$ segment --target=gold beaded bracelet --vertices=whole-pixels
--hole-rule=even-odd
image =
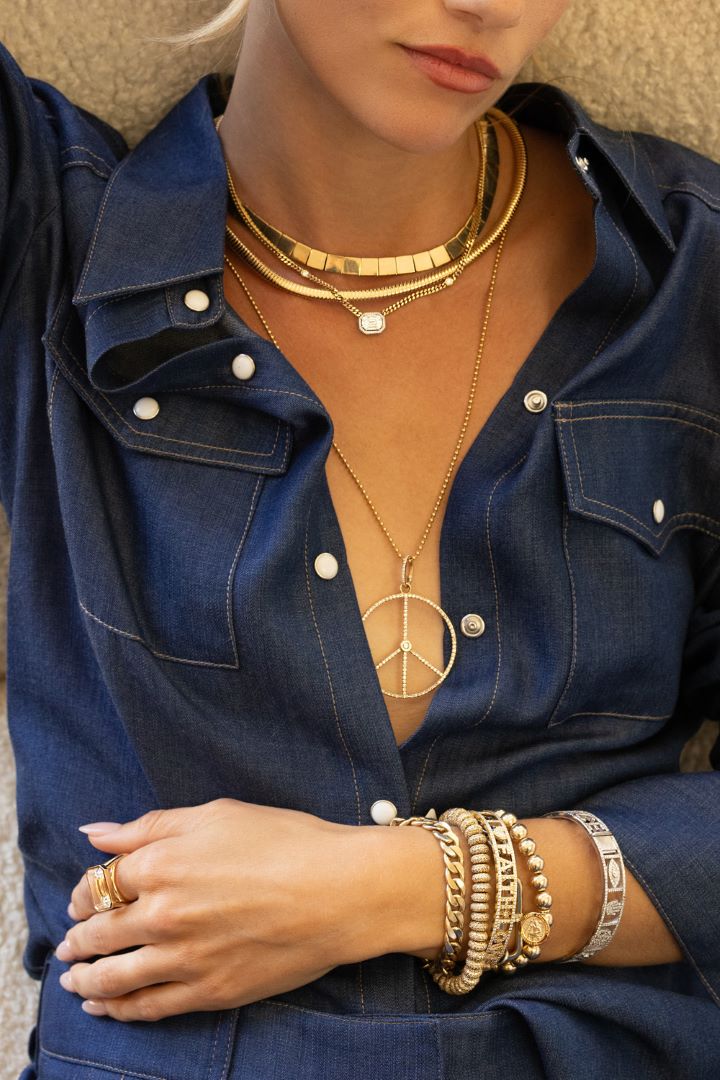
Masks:
[[[544,868],[544,860],[536,852],[535,842],[528,834],[527,827],[513,814],[500,809],[494,812],[509,829],[512,840],[516,842],[520,853],[526,857],[529,868],[533,874],[531,882],[536,891],[535,901],[537,910],[522,913],[522,886],[518,880],[518,910],[515,947],[512,952],[506,951],[500,961],[500,969],[507,974],[512,974],[528,963],[530,959],[537,959],[541,953],[541,947],[549,935],[553,921],[553,916],[549,909],[552,905],[552,897],[547,890],[548,882],[546,875],[542,872]]]
[[[549,935],[553,920],[550,910],[552,903],[543,861],[525,825],[513,814],[501,809],[477,811],[454,806],[444,812],[439,819],[433,808],[423,816],[391,819],[390,825],[417,825],[432,831],[441,843],[445,864],[446,896],[445,938],[438,957],[424,959],[423,964],[440,988],[451,994],[466,993],[474,988],[485,971],[493,970],[511,974],[540,955],[542,945]],[[462,970],[455,972],[464,938],[466,902],[463,851],[451,825],[457,825],[464,834],[470,854],[471,888],[467,952]],[[536,910],[522,912],[522,888],[517,869],[514,846],[527,860],[536,894]],[[495,904],[490,903],[490,886],[493,870],[495,875]]]

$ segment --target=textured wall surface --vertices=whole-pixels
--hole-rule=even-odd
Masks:
[[[716,60],[719,0],[694,0],[691,4],[671,5],[664,0],[576,0],[520,77],[552,80],[580,99],[596,118],[615,127],[663,134],[720,160],[720,67]],[[144,37],[185,29],[222,8],[222,0],[212,3],[207,0],[127,0],[117,7],[98,0],[0,0],[0,36],[27,74],[57,85],[70,99],[115,124],[133,146],[205,71],[232,69],[231,53],[204,46],[179,53]],[[0,933],[0,1071],[3,1080],[12,1080],[25,1060],[25,1046],[35,1007],[35,988],[20,970],[20,958],[24,929],[19,858],[16,852],[12,762],[4,722],[0,726]],[[685,759],[685,767],[707,768],[706,748],[716,728],[708,723]],[[0,597],[4,608],[7,531],[0,513]],[[4,616],[0,612],[0,672],[4,670],[5,642]],[[0,712],[4,715],[4,684],[1,680]]]

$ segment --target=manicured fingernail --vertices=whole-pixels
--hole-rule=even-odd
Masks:
[[[71,973],[67,971],[60,974],[59,981],[63,988],[69,991],[73,991],[74,989],[72,977]]]
[[[67,912],[70,918],[77,921],[77,916],[76,909],[71,901],[67,908]]]
[[[69,961],[73,959],[73,955],[71,947],[67,940],[63,940],[58,946],[55,951],[55,955],[62,961]]]
[[[91,1015],[98,1016],[107,1015],[107,1008],[100,1002],[89,999],[82,1002],[81,1008]]]
[[[78,826],[79,830],[87,834],[97,834],[112,831],[120,827],[120,823],[112,822],[96,822],[92,823],[86,824]]]

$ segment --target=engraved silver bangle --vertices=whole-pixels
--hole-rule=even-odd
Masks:
[[[594,932],[587,945],[571,957],[555,961],[559,963],[567,963],[588,959],[609,945],[620,924],[625,902],[626,880],[624,861],[618,844],[613,834],[601,820],[593,814],[584,810],[570,810],[547,813],[544,817],[569,818],[578,822],[592,838],[603,868],[604,886],[603,904],[598,922]]]

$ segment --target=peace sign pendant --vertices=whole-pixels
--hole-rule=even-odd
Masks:
[[[375,665],[376,672],[400,656],[402,684],[402,689],[400,693],[381,688],[384,695],[399,698],[413,698],[422,696],[432,691],[445,680],[454,663],[457,646],[455,630],[449,617],[440,606],[428,598],[410,591],[412,576],[412,557],[406,556],[403,561],[403,569],[400,592],[383,597],[368,608],[362,616],[363,622],[380,607],[388,603],[402,602],[401,620],[402,624],[401,639],[398,646]],[[438,613],[443,620],[449,631],[451,639],[451,653],[447,664],[443,671],[433,664],[413,647],[409,626],[409,608],[411,602],[424,604]],[[410,656],[433,672],[438,677],[431,684],[422,690],[410,693],[407,689],[407,677]]]

